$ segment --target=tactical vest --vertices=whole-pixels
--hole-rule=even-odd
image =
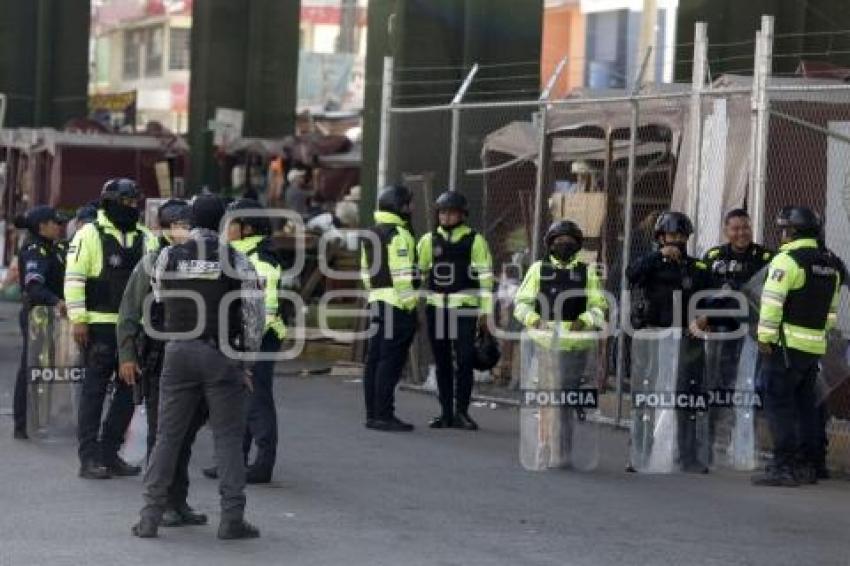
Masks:
[[[831,255],[817,248],[802,248],[788,252],[791,257],[805,273],[805,283],[802,288],[790,291],[787,296],[783,316],[783,322],[809,329],[824,329],[834,294],[836,290],[838,270]]]
[[[546,320],[555,321],[574,321],[587,310],[587,301],[588,265],[582,262],[577,263],[569,269],[559,269],[550,263],[544,262],[541,266],[540,272],[539,295],[536,309],[538,314]],[[568,291],[582,291],[582,293],[567,297],[561,295]]]
[[[716,248],[719,254],[712,259],[710,267],[713,277],[721,284],[728,284],[734,289],[739,289],[745,284],[760,270],[769,263],[763,258],[766,250],[760,246],[754,244],[743,254],[732,251],[730,243]]]
[[[228,336],[232,336],[239,319],[235,311],[241,302],[237,300],[231,301],[228,321],[221,321],[219,317],[219,308],[226,294],[234,288],[233,281],[223,273],[218,244],[208,246],[204,258],[199,257],[198,242],[190,241],[171,248],[165,269],[165,275],[161,282],[161,290],[168,292],[193,292],[200,295],[201,304],[188,297],[163,295],[164,315],[164,327],[166,332],[175,333],[187,333],[197,328],[199,321],[199,311],[204,310],[204,325],[199,338],[218,340],[220,323],[229,323]]]
[[[123,247],[113,235],[106,233],[103,227],[97,222],[92,223],[98,233],[101,246],[102,266],[98,276],[86,280],[86,310],[104,313],[118,313],[120,304],[123,294],[132,272],[144,252],[144,233],[138,230],[129,233],[135,234],[133,245],[127,248]]]
[[[370,289],[391,288],[393,284],[389,263],[388,247],[393,238],[397,234],[398,228],[395,224],[389,224],[379,223],[373,227],[370,231],[376,238],[367,238],[364,241],[364,248],[369,269],[373,270],[377,262],[377,272],[373,273],[370,278]],[[380,247],[375,249],[375,239],[380,243]]]
[[[480,288],[480,283],[472,268],[472,250],[476,235],[474,231],[464,236],[456,242],[450,242],[438,232],[434,230],[431,241],[433,261],[427,281],[428,289],[441,294],[451,294]]]

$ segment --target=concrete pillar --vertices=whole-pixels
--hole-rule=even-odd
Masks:
[[[212,133],[208,131],[208,121],[215,117],[216,108],[223,107],[243,110],[245,114],[243,134],[247,136],[280,137],[293,133],[297,98],[298,52],[299,45],[300,0],[281,2],[274,0],[245,0],[239,3],[228,0],[206,0],[193,3],[192,72],[190,90],[190,142],[192,149],[192,172],[190,190],[204,184],[217,189],[223,185],[212,151]]]
[[[0,92],[7,94],[9,107],[6,118],[6,126],[53,127],[61,128],[70,118],[87,116],[87,103],[89,52],[90,0],[0,0]]]

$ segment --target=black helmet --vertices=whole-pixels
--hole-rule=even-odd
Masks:
[[[547,230],[544,239],[545,244],[547,247],[551,247],[553,241],[560,236],[569,236],[576,240],[576,241],[580,248],[583,244],[583,233],[579,226],[574,222],[567,220],[561,220],[553,223]]]
[[[14,224],[16,228],[29,230],[32,234],[37,234],[39,230],[39,226],[44,222],[53,221],[60,224],[64,223],[64,217],[53,208],[47,205],[37,205],[24,214],[19,216],[14,219]]]
[[[125,178],[115,178],[107,181],[103,186],[101,194],[101,205],[106,201],[117,201],[123,198],[127,198],[136,199],[140,197],[140,192],[135,181]]]
[[[241,225],[251,226],[257,234],[269,234],[271,231],[271,225],[268,217],[263,216],[253,217],[243,214],[231,221]],[[252,199],[242,198],[232,202],[227,205],[227,212],[255,210],[263,210],[264,208],[262,204]]]
[[[438,212],[442,210],[458,210],[468,215],[468,203],[466,198],[461,194],[455,191],[445,191],[435,200],[435,207]]]
[[[810,209],[803,207],[788,206],[781,209],[777,217],[776,222],[777,226],[781,228],[790,228],[794,229],[794,235],[800,237],[810,236],[811,237],[817,237],[821,231],[821,221],[818,215]]]
[[[190,224],[192,219],[191,208],[188,203],[182,200],[174,199],[169,199],[158,208],[158,220],[161,228],[169,228],[173,223],[182,222]]]
[[[90,222],[94,221],[97,217],[97,204],[90,203],[85,205],[78,208],[76,212],[75,218],[77,222]]]
[[[655,237],[669,233],[676,233],[684,235],[688,237],[692,235],[694,230],[692,222],[686,214],[673,211],[665,211],[660,215],[656,221],[654,231]]]
[[[400,215],[404,213],[403,209],[412,202],[412,193],[406,186],[400,185],[391,185],[381,190],[378,197],[378,210],[392,213]]]

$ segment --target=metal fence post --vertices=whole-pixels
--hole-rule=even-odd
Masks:
[[[537,168],[531,241],[531,262],[540,259],[541,252],[540,247],[540,235],[542,231],[543,214],[546,173],[548,166],[547,135],[548,103],[551,93],[564,70],[566,66],[568,58],[564,57],[560,62],[549,79],[539,99],[540,104],[539,115],[540,136],[539,143]]]
[[[626,351],[626,334],[624,329],[631,326],[627,318],[630,314],[629,309],[624,308],[627,292],[628,282],[626,273],[630,262],[632,236],[633,204],[636,173],[636,163],[639,127],[639,103],[636,97],[641,90],[644,74],[652,53],[652,48],[648,48],[632,89],[632,111],[630,129],[629,161],[624,210],[624,225],[622,263],[620,277],[620,307],[618,311],[620,316],[619,330],[617,336],[616,394],[617,392],[616,426],[620,426],[622,421],[623,382],[625,375]]]
[[[766,15],[762,17],[762,27],[760,35],[760,46],[757,50],[759,58],[756,62],[757,78],[754,82],[754,95],[756,113],[755,152],[752,158],[754,160],[751,190],[752,202],[752,213],[754,237],[756,241],[763,241],[765,232],[766,173],[767,165],[767,150],[770,114],[767,88],[772,70],[772,58],[774,27],[774,17]]]
[[[472,68],[456,93],[454,98],[451,103],[452,113],[450,151],[449,191],[453,191],[457,190],[458,167],[460,146],[460,128],[461,110],[459,106],[462,102],[465,95],[472,83],[480,67],[476,63]]]
[[[381,114],[379,150],[377,181],[376,200],[381,189],[387,185],[389,154],[389,141],[391,129],[390,126],[392,113],[393,79],[393,58],[390,56],[385,56],[383,64],[382,103]]]
[[[703,132],[702,99],[705,82],[707,59],[707,24],[703,22],[696,22],[695,27],[695,35],[692,74],[692,84],[690,113],[691,146],[688,167],[688,179],[687,214],[691,218],[695,228],[694,237],[690,239],[688,247],[691,254],[695,253],[699,230],[699,199],[702,162],[701,156]]]

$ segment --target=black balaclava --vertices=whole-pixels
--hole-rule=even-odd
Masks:
[[[109,199],[103,202],[103,209],[108,219],[122,232],[128,232],[136,228],[140,215],[139,208],[124,205],[114,200]]]
[[[553,257],[562,262],[568,262],[580,251],[581,247],[576,241],[567,241],[565,242],[555,242],[550,247],[550,252]]]

